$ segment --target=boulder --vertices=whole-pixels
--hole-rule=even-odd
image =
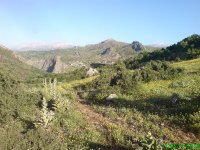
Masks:
[[[88,77],[94,76],[99,73],[98,72],[97,70],[93,68],[89,68],[89,69],[86,73],[87,78]]]
[[[110,100],[118,98],[119,97],[115,94],[110,94],[106,99],[106,100]]]

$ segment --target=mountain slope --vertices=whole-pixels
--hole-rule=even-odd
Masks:
[[[60,67],[62,71],[71,70],[75,68],[85,66],[89,66],[94,63],[105,64],[111,64],[117,61],[118,60],[123,60],[133,56],[140,52],[145,50],[146,51],[151,50],[157,48],[146,47],[141,44],[141,43],[134,41],[136,42],[130,43],[132,44],[117,41],[112,39],[109,39],[96,44],[87,45],[83,47],[75,47],[63,50],[43,51],[32,51],[16,52],[16,54],[20,56],[22,58],[21,60],[38,68],[43,69],[49,71],[47,70],[49,69],[41,67],[47,62],[52,62],[55,56],[60,57],[61,59]]]
[[[149,53],[143,53],[139,55],[140,56],[133,58],[128,59],[130,60],[126,60],[126,64],[128,67],[129,68],[136,68],[151,60],[158,60],[173,61],[188,60],[192,59],[197,58],[200,56],[200,35],[194,34],[184,39],[176,44],[174,44],[164,49],[159,50]]]
[[[24,63],[19,60],[12,51],[5,47],[1,46],[0,47],[0,72],[5,73],[3,74],[8,74],[14,77],[14,78],[21,79],[28,78],[32,76],[35,76],[43,74],[44,72],[38,69]]]

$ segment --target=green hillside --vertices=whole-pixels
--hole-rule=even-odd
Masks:
[[[125,62],[128,68],[136,68],[151,60],[157,60],[174,61],[187,60],[197,58],[200,56],[200,35],[194,34],[184,39],[176,44],[170,46],[165,49],[155,51],[151,53],[145,52],[140,54],[138,57],[134,58],[131,58]]]
[[[155,78],[150,71],[144,77],[139,79],[131,78],[136,71],[129,71],[122,67],[121,70],[118,66],[118,72],[113,69],[104,68],[101,75],[92,82],[81,88],[87,92],[82,95],[86,100],[86,103],[92,107],[95,111],[112,120],[117,120],[128,126],[129,129],[133,129],[133,133],[128,135],[135,137],[145,137],[149,131],[156,140],[160,140],[164,143],[199,143],[200,128],[199,123],[200,123],[199,116],[200,100],[199,102],[200,94],[200,82],[199,73],[200,75],[199,59],[185,61],[169,64],[174,68],[184,68],[185,71],[176,76],[171,76],[163,78],[162,77]],[[115,142],[125,147],[128,146],[126,141],[123,139],[127,136],[124,127],[116,127],[116,130],[119,131],[118,136]],[[111,94],[116,94],[117,97],[110,100],[105,99]],[[141,80],[147,78],[151,80]],[[122,139],[119,143],[117,139]]]
[[[19,61],[11,51],[3,48],[0,49],[0,123],[0,149],[9,149],[23,150],[32,149],[36,150],[41,149],[47,150],[86,149],[105,149],[110,150],[148,149],[153,150],[160,149],[164,149],[165,144],[195,144],[200,143],[200,65],[198,42],[199,36],[193,35],[174,45],[162,50],[145,53],[141,53],[134,57],[124,61],[118,61],[114,64],[97,67],[98,74],[90,77],[86,76],[86,69],[82,68],[66,73],[59,74],[47,73],[34,68]],[[180,51],[176,49],[183,41],[189,44]],[[169,51],[169,55],[162,55],[163,51]],[[195,49],[195,53],[190,53],[191,46]],[[110,50],[104,53],[109,54]]]
[[[44,74],[44,71],[42,71],[24,63],[20,61],[19,60],[13,53],[12,51],[6,48],[2,47],[0,47],[0,72],[6,74],[8,74],[13,77],[18,79],[23,80],[27,78],[36,77],[42,74]]]

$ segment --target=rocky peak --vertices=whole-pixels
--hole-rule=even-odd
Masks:
[[[115,49],[125,45],[127,45],[127,43],[120,42],[113,39],[108,39],[106,40],[101,42],[97,44],[96,44],[99,50],[100,49],[105,49],[110,48],[110,47]]]
[[[145,48],[141,43],[137,41],[133,41],[131,45],[133,49],[137,52],[145,49]]]
[[[111,38],[107,39],[101,42],[103,44],[104,43],[115,42],[115,40]]]

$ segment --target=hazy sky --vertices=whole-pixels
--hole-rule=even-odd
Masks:
[[[99,42],[108,38],[113,38],[117,40],[128,42],[132,42],[133,40],[137,40],[145,44],[156,43],[163,42],[169,44],[175,43],[185,37],[195,33],[200,34],[200,0],[0,0],[0,43],[10,47],[20,44],[35,42],[42,42],[53,43],[61,41],[71,44],[78,44],[82,45],[86,44]]]

